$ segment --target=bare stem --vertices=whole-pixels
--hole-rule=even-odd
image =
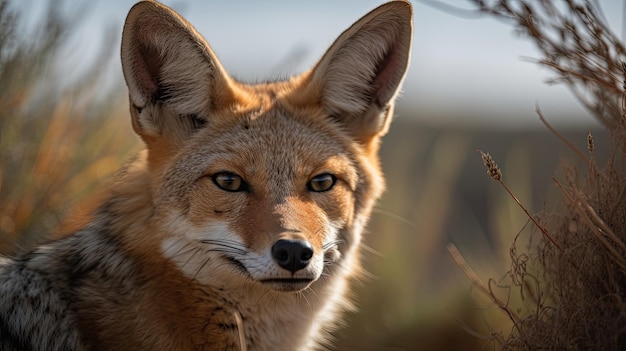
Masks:
[[[452,243],[448,243],[447,248],[448,252],[457,265],[477,289],[486,296],[490,298],[501,310],[505,312],[516,325],[520,322],[520,317],[508,307],[508,304],[503,301],[494,294],[492,290],[483,283],[478,276],[469,265],[455,245]]]
[[[507,192],[524,212],[527,216],[536,226],[549,241],[560,251],[562,250],[556,241],[555,241],[545,227],[539,224],[535,217],[530,214],[527,209],[523,206],[519,200],[510,190],[502,180],[497,180],[504,188]]]

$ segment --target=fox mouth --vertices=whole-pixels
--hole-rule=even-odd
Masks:
[[[275,290],[283,292],[295,292],[303,290],[309,287],[316,279],[303,277],[305,278],[287,277],[289,278],[276,278],[262,279],[258,281],[267,286]],[[245,266],[241,262],[234,258],[229,256],[223,256],[226,260],[237,268],[240,272],[253,279],[250,275]]]
[[[315,279],[309,278],[273,278],[271,279],[264,279],[260,282],[276,290],[286,292],[295,292],[303,290],[307,288],[312,284]]]

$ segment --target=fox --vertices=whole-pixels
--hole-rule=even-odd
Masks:
[[[121,43],[122,71],[128,90],[131,127],[146,146],[111,179],[100,202],[81,225],[66,234],[18,255],[0,258],[0,350],[314,350],[330,347],[343,314],[355,308],[349,287],[362,276],[361,241],[371,213],[385,186],[378,151],[394,115],[394,106],[409,65],[413,26],[412,5],[407,1],[392,1],[378,6],[340,34],[314,66],[301,74],[275,81],[244,83],[228,74],[205,39],[181,15],[157,1],[140,1],[130,9],[123,27]]]

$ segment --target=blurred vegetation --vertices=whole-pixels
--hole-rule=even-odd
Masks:
[[[383,144],[382,157],[389,189],[375,210],[366,239],[365,265],[371,275],[354,288],[359,311],[348,316],[345,327],[336,334],[338,350],[470,350],[497,349],[511,335],[515,335],[514,323],[492,298],[475,289],[448,255],[446,245],[453,241],[479,277],[496,277],[491,284],[495,295],[512,306],[519,306],[515,314],[533,312],[537,308],[525,305],[524,297],[510,292],[517,286],[510,281],[511,245],[520,233],[516,247],[521,251],[532,248],[532,228],[527,217],[504,191],[489,180],[474,149],[488,150],[500,163],[506,184],[531,213],[555,208],[561,193],[551,180],[554,175],[561,180],[569,170],[558,171],[561,160],[576,154],[547,130],[502,131],[480,126],[473,130],[432,127],[416,123],[410,116],[421,113],[403,104],[411,99],[403,99],[398,109],[398,116]],[[41,23],[26,35],[21,29],[23,19],[4,0],[0,0],[0,127],[0,253],[16,253],[63,231],[63,220],[88,207],[94,192],[139,146],[131,128],[127,111],[126,90],[121,81],[106,91],[100,86],[109,61],[94,62],[89,74],[69,83],[55,63],[63,58],[65,46],[76,27],[72,20],[56,10],[53,0]],[[595,142],[594,163],[601,164],[609,159],[609,132],[594,129]],[[561,135],[584,151],[587,144],[587,130],[560,130]],[[615,98],[622,90],[620,84],[610,95],[611,107],[599,118],[608,126],[616,109]],[[111,41],[104,46],[103,52],[119,50]],[[603,97],[607,89],[592,90]],[[603,107],[590,102],[590,110]],[[588,163],[581,160],[573,162],[586,167]],[[562,79],[576,80],[575,74]]]
[[[72,34],[75,22],[58,11],[54,1],[49,2],[47,11],[40,22],[26,34],[24,22],[7,1],[1,0],[0,6],[0,126],[0,253],[12,253],[27,248],[58,231],[59,225],[70,212],[76,211],[98,183],[118,168],[121,162],[137,142],[126,122],[125,96],[114,90],[102,91],[99,86],[100,80],[108,62],[94,62],[90,74],[73,82],[65,81],[63,72],[58,72],[55,62],[63,59],[65,43]]]

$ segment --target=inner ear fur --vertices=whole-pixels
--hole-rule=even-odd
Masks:
[[[124,27],[121,47],[122,69],[129,91],[134,129],[143,137],[154,137],[170,131],[165,131],[165,127],[192,129],[204,124],[211,109],[220,106],[228,105],[233,98],[230,79],[209,46],[202,37],[190,24],[174,11],[154,1],[142,1],[133,6],[128,14]],[[167,121],[168,118],[177,118],[181,121]],[[183,135],[185,131],[173,131]]]

